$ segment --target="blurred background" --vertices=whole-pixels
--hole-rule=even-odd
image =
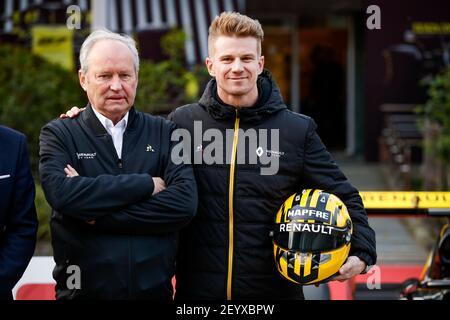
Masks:
[[[105,28],[133,36],[138,43],[141,59],[136,105],[138,109],[154,114],[165,116],[178,106],[198,100],[209,77],[203,64],[207,54],[208,25],[221,11],[237,11],[258,19],[263,26],[265,34],[263,49],[267,68],[271,71],[289,108],[312,117],[316,120],[320,136],[344,172],[360,191],[422,191],[449,191],[450,176],[450,2],[446,0],[412,0],[407,2],[387,0],[316,0],[312,1],[262,0],[0,0],[0,123],[25,133],[28,138],[33,171],[37,186],[36,204],[40,222],[36,257],[51,257],[49,222],[51,211],[40,188],[37,170],[38,156],[38,136],[41,127],[73,106],[85,106],[87,100],[77,81],[78,57],[81,44],[92,29]],[[401,217],[370,217],[370,222],[376,232],[380,266],[387,266],[383,274],[393,274],[389,283],[384,283],[384,290],[366,290],[364,283],[353,283],[351,298],[362,299],[395,298],[403,281],[418,274],[446,218]]]

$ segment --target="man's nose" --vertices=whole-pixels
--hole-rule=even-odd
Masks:
[[[118,75],[114,75],[111,81],[110,85],[110,89],[114,91],[118,91],[122,89],[122,86],[120,77]]]
[[[242,72],[243,70],[243,65],[241,60],[239,59],[235,59],[232,65],[232,71],[235,72]]]

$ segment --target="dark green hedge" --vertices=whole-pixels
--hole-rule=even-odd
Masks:
[[[423,107],[423,114],[424,118],[427,118],[439,126],[440,134],[434,142],[426,146],[428,151],[438,156],[446,164],[450,164],[450,66],[447,69],[433,78],[430,84],[428,92],[429,97],[426,103]]]
[[[135,103],[141,111],[160,114],[167,114],[177,107],[189,103],[197,101],[210,77],[205,66],[196,66],[190,71],[185,68],[184,63],[184,47],[185,33],[179,30],[174,29],[161,38],[161,47],[163,52],[169,59],[156,63],[149,61],[141,61],[139,77],[139,81]]]
[[[33,173],[37,178],[38,160],[38,145],[39,133],[42,126],[59,115],[71,105],[83,105],[86,99],[78,83],[76,72],[69,72],[32,54],[28,50],[8,45],[0,45],[0,123],[22,132],[27,136]]]
[[[25,49],[8,45],[0,45],[0,123],[22,132],[27,136],[32,169],[36,182],[37,193],[35,202],[37,209],[39,222],[38,239],[50,239],[50,233],[48,224],[51,210],[45,199],[41,188],[38,182],[38,149],[39,133],[42,126],[59,115],[71,105],[83,105],[86,99],[78,83],[76,73],[67,71],[58,66],[33,55]]]

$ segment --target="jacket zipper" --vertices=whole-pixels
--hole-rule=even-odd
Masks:
[[[114,156],[117,167],[119,169],[120,173],[122,173],[123,165],[122,156],[120,159],[115,148],[114,143],[112,139],[111,135],[108,134],[107,137],[109,147],[111,151]],[[122,148],[122,155],[123,153],[123,146]],[[125,134],[124,132],[124,136],[125,138]],[[124,141],[124,138],[123,139]]]
[[[133,275],[132,268],[132,240],[130,236],[128,236],[128,291],[128,296],[129,298],[133,298],[133,286],[132,288],[133,281],[132,283],[133,278],[132,273]],[[122,174],[124,169],[123,160],[124,148],[125,144],[126,130],[123,135],[122,150],[122,154],[120,158],[119,157],[116,150],[114,146],[114,143],[111,135],[108,135],[109,144],[113,153],[115,156],[117,166],[119,170],[119,174]]]
[[[128,263],[128,267],[129,275],[128,273],[129,280],[129,284],[128,288],[129,292],[129,298],[134,298],[133,273],[132,266],[133,256],[132,247],[133,249],[132,242],[132,237],[128,235],[128,244],[129,248],[128,253],[129,253],[128,258],[129,259]],[[127,130],[123,133],[122,148],[122,153],[119,159],[119,156],[118,159],[118,166],[120,170],[120,173],[123,173],[123,160],[125,152],[125,148],[126,144],[125,145],[127,134]]]
[[[227,289],[227,300],[231,300],[232,296],[232,281],[233,261],[234,239],[234,210],[233,206],[234,190],[234,180],[236,159],[238,139],[238,132],[240,119],[238,110],[236,110],[236,118],[234,128],[234,132],[233,145],[230,166],[229,191],[229,239],[228,262]]]

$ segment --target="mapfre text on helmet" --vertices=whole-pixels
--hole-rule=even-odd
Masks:
[[[305,216],[317,218],[327,220],[329,220],[329,212],[325,212],[317,210],[309,209],[296,209],[292,208],[294,209],[289,210],[287,214],[288,218],[297,217],[301,216],[303,217]]]

